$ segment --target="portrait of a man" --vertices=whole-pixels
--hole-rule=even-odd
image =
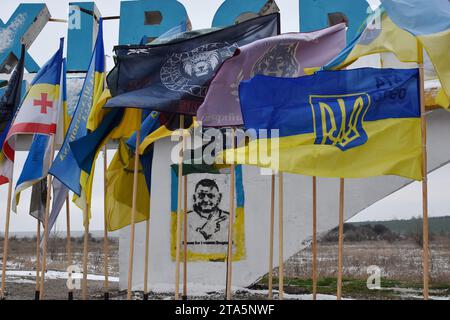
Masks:
[[[230,218],[230,174],[226,173],[217,174],[203,173],[194,173],[187,176],[187,190],[186,194],[187,204],[186,242],[188,251],[188,261],[194,261],[223,262],[227,255],[228,247],[228,237]],[[245,258],[245,236],[244,201],[244,190],[242,182],[242,170],[239,165],[236,170],[236,193],[235,197],[236,205],[232,248],[233,252],[233,261],[239,261]],[[178,180],[177,175],[173,172],[172,177],[171,228],[171,255],[174,262],[176,253],[177,202]],[[181,244],[184,245],[184,219],[182,219],[182,231]]]
[[[228,233],[229,213],[220,208],[223,197],[218,185],[213,179],[203,179],[196,184],[194,193],[192,199],[192,210],[188,211],[188,236],[189,234],[188,244],[211,244],[215,245],[220,244],[226,244],[228,239]]]

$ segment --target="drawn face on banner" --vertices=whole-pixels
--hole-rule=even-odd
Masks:
[[[211,174],[197,173],[186,176],[188,185],[187,190],[187,244],[189,257],[188,261],[223,261],[227,255],[228,245],[228,233],[230,217],[229,201],[230,183],[230,174]],[[242,260],[245,256],[244,213],[243,204],[239,202],[236,209],[235,224],[235,236],[233,242],[234,261]],[[172,259],[175,253],[176,227],[176,207],[174,206],[172,210]],[[177,176],[172,179],[172,188],[176,189]],[[243,186],[239,185],[237,192],[243,193]]]
[[[219,210],[219,206],[221,202],[222,196],[219,190],[219,188],[214,180],[204,179],[197,184],[195,193],[193,197],[193,210],[201,215],[209,215]]]
[[[208,245],[227,244],[228,236],[227,232],[229,220],[229,212],[225,211],[220,208],[222,196],[218,184],[214,178],[205,178],[196,183],[194,195],[193,194],[192,210],[188,212],[188,229],[189,243],[191,244],[202,243]]]
[[[296,58],[298,43],[293,43],[289,44],[278,44],[274,46],[265,53],[257,62],[254,67],[252,72],[252,76],[258,75],[262,75],[278,77],[295,77],[298,73],[299,68],[299,64]]]

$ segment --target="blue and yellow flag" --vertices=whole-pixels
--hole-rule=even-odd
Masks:
[[[323,177],[360,178],[385,175],[396,175],[417,180],[422,180],[422,153],[419,93],[419,74],[417,69],[383,69],[363,68],[346,71],[322,71],[310,76],[292,79],[258,76],[241,84],[240,89],[241,105],[245,128],[257,138],[252,140],[245,146],[232,150],[225,150],[226,163],[248,164],[291,173]]]
[[[133,183],[134,177],[134,160],[135,158],[134,151],[126,145],[126,140],[122,138],[119,142],[119,147],[111,163],[108,168],[106,175],[107,184],[106,205],[107,222],[109,231],[114,231],[119,230],[131,224]],[[143,166],[139,163],[138,185],[139,194],[136,204],[136,223],[148,220],[150,209],[150,196],[149,189],[145,175],[143,173]],[[147,170],[151,170],[151,165]]]
[[[338,70],[346,67],[362,57],[368,55],[386,52],[393,52],[399,60],[405,62],[417,62],[418,58],[417,42],[413,35],[395,25],[386,12],[381,6],[367,18],[356,37],[343,49],[339,55],[322,68],[326,70]]]
[[[445,108],[449,108],[450,84],[450,65],[448,61],[448,57],[450,38],[450,14],[448,0],[432,0],[428,1],[416,0],[384,0],[381,7],[366,19],[365,23],[361,26],[360,31],[353,41],[347,45],[336,58],[323,67],[324,70],[337,70],[342,69],[364,56],[381,53],[392,52],[401,62],[420,62],[421,58],[418,49],[418,43],[421,43],[429,56],[442,85],[442,91],[437,100],[437,104]]]
[[[450,95],[450,65],[449,61],[450,55],[450,2],[447,0],[429,0],[425,1],[419,0],[382,0],[382,4],[389,16],[396,25],[402,29],[407,31],[418,40],[426,51],[434,67],[442,85],[442,89],[437,99],[437,103],[445,108],[450,107],[449,99]]]
[[[134,174],[134,164],[136,145],[136,132],[128,140],[120,138],[118,150],[107,170],[106,177],[107,184],[106,207],[108,226],[108,231],[115,231],[130,225],[131,221],[132,203],[132,197]],[[138,223],[148,219],[150,210],[150,199],[153,153],[153,148],[148,148],[144,154],[139,157],[140,162],[138,170],[138,183],[139,197],[137,197],[136,210],[136,222]],[[161,126],[159,118],[160,112],[152,112],[143,123],[141,129],[142,137],[138,144],[142,141],[145,136],[150,134],[156,130]]]
[[[55,177],[77,195],[83,199],[81,207],[84,208],[86,203],[89,209],[92,183],[79,167],[74,157],[70,147],[70,143],[87,135],[87,120],[92,107],[100,97],[103,91],[105,79],[105,63],[103,37],[102,21],[100,21],[99,31],[91,61],[82,90],[81,95],[74,113],[63,144],[58,155],[49,171]]]

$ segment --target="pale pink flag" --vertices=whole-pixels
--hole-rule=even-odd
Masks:
[[[250,79],[256,75],[263,75],[294,78],[304,75],[305,68],[315,68],[323,66],[336,57],[346,44],[346,27],[344,23],[309,33],[289,33],[257,41],[240,48],[233,57],[225,61],[209,86],[208,92],[204,102],[200,107],[197,113],[197,119],[204,126],[210,127],[239,126],[243,125],[239,99],[239,86],[241,81]]]

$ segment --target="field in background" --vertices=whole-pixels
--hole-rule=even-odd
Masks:
[[[421,299],[422,265],[421,222],[419,218],[402,222],[392,222],[392,231],[389,227],[391,222],[345,224],[344,261],[344,275],[343,294],[346,298],[369,299]],[[431,218],[430,255],[430,273],[431,297],[450,299],[450,226],[441,228],[450,217],[443,218]],[[337,228],[320,237],[318,252],[319,293],[333,295],[336,291],[337,261]],[[311,248],[307,247],[287,261],[285,265],[285,292],[293,294],[311,294],[312,259]],[[10,253],[8,261],[8,270],[34,271],[36,262],[36,238],[11,237],[10,242]],[[66,244],[65,239],[53,237],[49,241],[48,262],[48,270],[65,271],[67,267]],[[34,299],[34,275],[32,271],[27,278],[8,278],[8,288],[12,299]],[[89,245],[89,273],[95,275],[103,275],[104,269],[103,238],[91,237]],[[48,297],[54,299],[65,299],[67,295],[65,280],[55,279],[47,282]],[[366,281],[368,277],[367,268],[374,265],[381,269],[381,290],[367,290]],[[118,238],[111,238],[110,243],[110,276],[119,277]],[[89,292],[91,299],[103,299],[103,281],[89,281]],[[75,263],[81,266],[83,250],[83,238],[73,238],[72,241]],[[266,297],[261,294],[240,292],[237,297],[243,299],[260,299]],[[118,283],[110,283],[113,298],[124,299],[124,292],[119,292]],[[267,289],[267,276],[251,288],[254,289]],[[153,294],[151,299],[161,299],[170,297],[170,295]],[[219,292],[204,298],[219,299],[223,297]],[[274,269],[275,289],[277,282],[277,269]],[[0,236],[0,248],[3,248],[3,240]],[[79,297],[79,292],[75,292],[75,298]]]

